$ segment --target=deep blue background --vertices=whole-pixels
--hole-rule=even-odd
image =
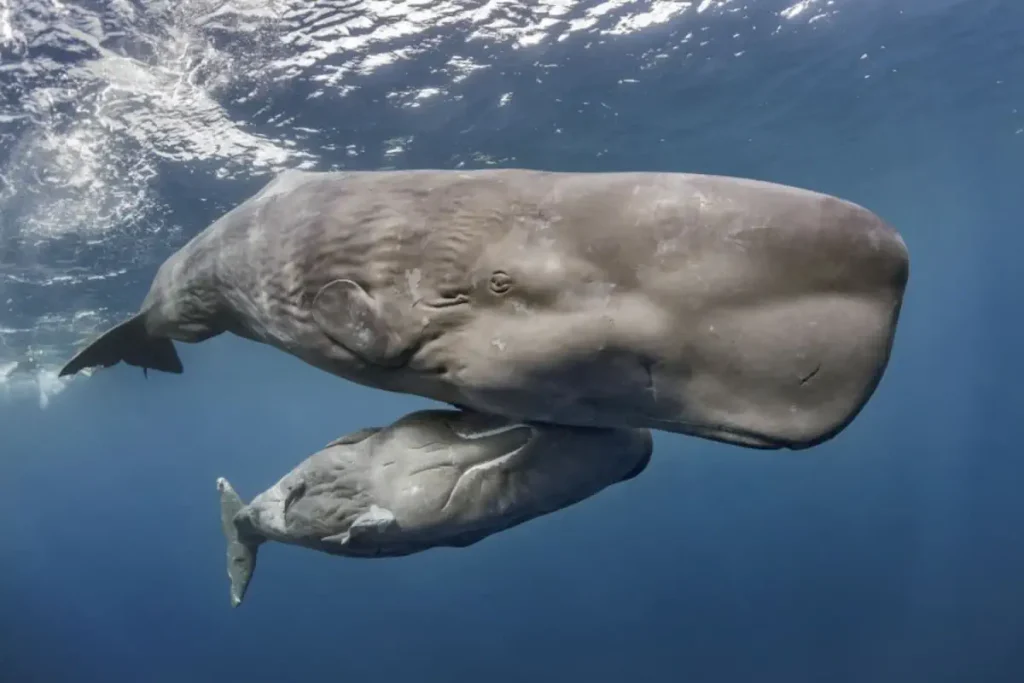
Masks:
[[[344,560],[284,546],[266,546],[244,606],[230,610],[214,478],[227,475],[245,498],[259,492],[328,440],[362,426],[387,423],[428,402],[347,384],[264,347],[227,337],[180,349],[186,374],[149,376],[123,366],[74,383],[42,412],[34,400],[0,402],[0,681],[6,683],[239,681],[610,681],[938,683],[1024,682],[1024,457],[1018,444],[1024,344],[1021,217],[1024,207],[1024,2],[885,1],[839,2],[840,13],[810,30],[773,32],[769,14],[760,15],[763,29],[745,43],[747,59],[649,62],[643,54],[681,40],[692,17],[588,47],[583,36],[491,57],[500,67],[460,85],[462,95],[412,110],[388,110],[369,85],[339,111],[321,111],[300,92],[274,91],[273,106],[311,119],[335,117],[340,144],[415,135],[400,166],[451,167],[478,151],[509,165],[568,170],[656,169],[733,174],[786,182],[838,194],[876,210],[902,232],[912,255],[910,283],[889,372],[861,417],[838,438],[809,452],[758,452],[658,433],[655,459],[643,475],[576,506],[462,550],[439,550],[397,560]],[[264,177],[211,189],[169,168],[160,186],[188,235],[264,182]],[[414,67],[382,71],[375,87],[384,94],[431,65],[426,56]],[[726,17],[707,30],[726,39],[741,20]],[[458,35],[446,35],[438,50],[464,45]],[[356,166],[379,167],[387,161],[363,155]],[[201,208],[192,199],[199,191],[217,200]],[[503,92],[515,92],[507,107],[495,105]]]

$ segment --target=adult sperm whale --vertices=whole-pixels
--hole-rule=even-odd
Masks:
[[[468,171],[286,172],[195,237],[161,266],[137,315],[101,335],[69,362],[60,374],[121,362],[172,373],[183,370],[171,340],[196,343],[227,331],[277,347],[329,372],[368,386],[427,397],[481,412],[570,425],[655,428],[761,448],[806,448],[834,436],[854,418],[875,390],[888,363],[909,271],[909,253],[899,234],[871,211],[846,201],[807,190],[741,178],[665,173],[565,173],[510,169]]]
[[[227,561],[233,607],[241,603],[253,573],[259,546],[270,540],[348,557],[399,557],[438,547],[466,547],[496,533],[579,502],[612,485],[636,477],[648,466],[654,445],[649,431],[641,429],[614,430],[518,423],[499,417],[449,410],[427,410],[410,413],[387,427],[362,429],[328,444],[246,505],[224,477],[216,480],[221,500],[221,521],[228,548]]]

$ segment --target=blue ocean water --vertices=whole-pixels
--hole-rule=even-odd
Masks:
[[[1,11],[0,346],[6,384],[0,398],[0,681],[6,683],[359,680],[474,681],[1018,682],[1024,680],[1024,464],[1017,438],[1024,341],[1020,217],[1024,212],[1024,4],[1011,0],[772,0],[677,2],[419,2],[55,3],[14,1]],[[648,471],[587,501],[459,550],[436,550],[401,559],[347,560],[276,544],[263,550],[245,605],[230,609],[214,480],[226,475],[245,498],[259,492],[332,438],[364,426],[385,424],[430,402],[348,384],[265,347],[228,337],[179,348],[186,374],[148,376],[122,366],[63,384],[51,375],[82,335],[137,307],[160,260],[280,170],[292,166],[321,169],[515,166],[559,170],[671,170],[748,176],[834,193],[872,208],[899,229],[911,249],[911,278],[889,370],[866,410],[840,437],[806,452],[761,452],[659,432]]]

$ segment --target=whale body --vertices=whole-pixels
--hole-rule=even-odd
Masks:
[[[577,503],[612,485],[637,477],[650,462],[653,445],[650,431],[641,429],[616,430],[519,423],[499,417],[451,410],[425,410],[411,413],[384,428],[364,428],[336,440],[303,461],[279,481],[245,505],[226,478],[216,480],[221,502],[221,524],[228,546],[228,569],[233,607],[241,603],[254,570],[259,547],[268,540],[295,545],[334,555],[358,558],[404,556],[439,547],[466,548],[494,534]]]
[[[676,173],[563,173],[518,169],[465,171],[285,172],[183,246],[161,266],[138,313],[101,335],[66,364],[61,375],[122,363],[168,372],[183,371],[172,341],[195,343],[228,332],[278,348],[322,370],[366,386],[430,398],[478,412],[574,426],[660,429],[756,448],[807,448],[835,436],[853,420],[877,388],[889,361],[909,272],[909,252],[898,232],[860,205],[817,192],[750,179]]]

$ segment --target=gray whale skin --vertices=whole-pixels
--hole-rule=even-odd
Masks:
[[[513,422],[500,417],[449,410],[425,410],[408,414],[385,428],[365,428],[331,442],[246,505],[224,477],[216,480],[221,499],[221,522],[228,546],[227,561],[233,607],[241,603],[252,575],[260,545],[271,540],[349,557],[399,557],[437,547],[466,547],[496,533],[579,502],[616,483],[633,478],[647,468],[652,452],[652,436],[647,429],[611,430]]]
[[[60,375],[121,362],[176,374],[183,369],[171,340],[197,343],[226,331],[273,346],[319,368],[365,386],[426,397],[464,408],[519,419],[581,426],[654,428],[757,448],[806,448],[831,439],[851,422],[873,394],[888,363],[909,273],[909,252],[899,234],[875,214],[851,202],[807,190],[754,180],[678,173],[567,173],[508,169],[466,171],[284,172],[165,260],[137,314],[106,332],[69,360]]]

